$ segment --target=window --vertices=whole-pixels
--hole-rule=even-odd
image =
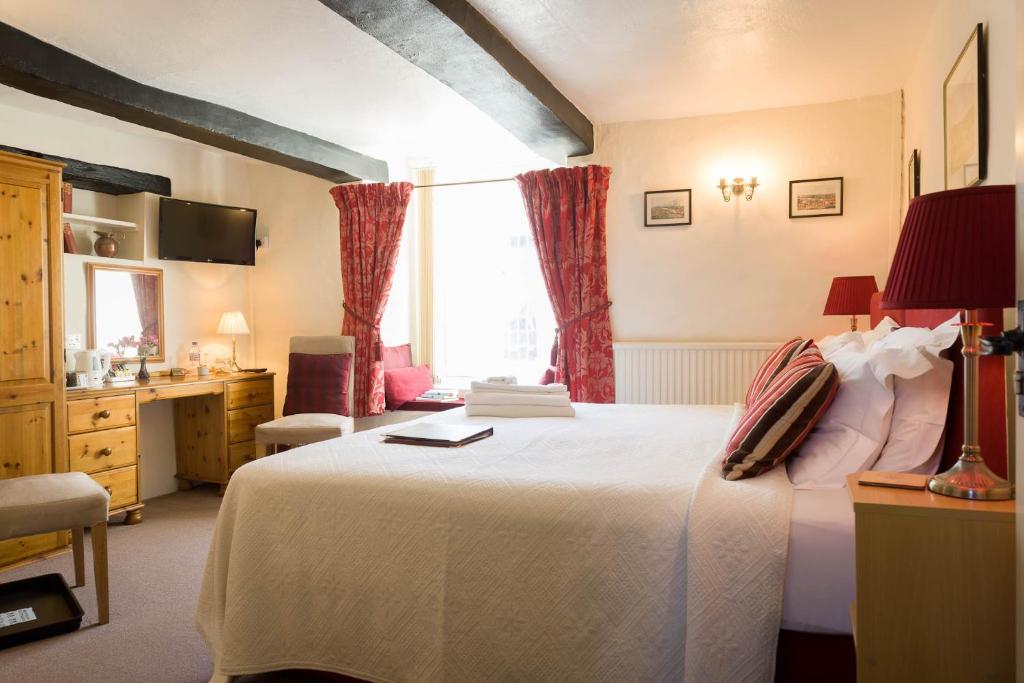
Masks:
[[[466,387],[472,380],[494,375],[514,375],[520,383],[536,383],[546,369],[555,332],[555,323],[519,189],[513,181],[444,187],[434,189],[432,221],[433,289],[433,368],[441,386]]]

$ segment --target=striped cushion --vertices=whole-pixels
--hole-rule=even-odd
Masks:
[[[804,342],[804,347],[764,388],[760,396],[752,403],[729,439],[723,464],[723,476],[730,480],[754,477],[783,462],[790,453],[799,446],[831,404],[839,387],[839,376],[833,364],[825,362],[813,342]]]
[[[796,356],[808,346],[813,341],[794,338],[783,344],[770,354],[760,367],[748,390],[746,397],[746,403],[749,407],[754,403],[774,377]]]
[[[285,404],[282,412],[284,416],[309,413],[332,414],[347,416],[351,415],[348,391],[350,374],[352,370],[352,354],[316,354],[290,353]]]

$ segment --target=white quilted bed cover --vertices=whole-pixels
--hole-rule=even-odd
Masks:
[[[458,409],[425,419],[494,425],[495,436],[458,450],[383,444],[377,429],[263,458],[236,471],[224,498],[206,568],[196,623],[213,654],[218,675],[234,675],[290,668],[320,669],[374,681],[591,681],[770,680],[781,610],[790,489],[786,476],[759,478],[742,487],[720,487],[717,456],[738,409],[724,406],[640,406],[580,404],[576,418],[507,419],[467,417]],[[693,548],[687,533],[692,497],[697,486],[708,510],[738,518],[724,525],[697,514],[699,548]],[[757,560],[746,555],[762,547],[775,568],[748,575]],[[716,530],[767,537],[741,540],[737,553]],[[777,614],[770,599],[748,599],[766,590],[778,594]],[[729,678],[707,675],[724,662]],[[761,491],[750,505],[743,504],[751,489]],[[687,572],[687,553],[699,560]],[[683,657],[688,648],[711,652]],[[730,611],[722,601],[746,603]],[[688,582],[693,614],[688,618]],[[750,653],[764,645],[771,653]],[[713,559],[725,548],[723,563]]]

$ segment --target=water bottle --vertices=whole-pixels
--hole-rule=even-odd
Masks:
[[[189,364],[191,368],[197,368],[201,363],[201,351],[197,341],[192,341],[190,350],[188,356]]]

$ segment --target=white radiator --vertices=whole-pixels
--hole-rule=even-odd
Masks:
[[[664,404],[729,404],[743,401],[749,385],[764,359],[780,344],[767,342],[697,343],[618,342],[613,344],[615,368],[616,398],[617,403]]]

